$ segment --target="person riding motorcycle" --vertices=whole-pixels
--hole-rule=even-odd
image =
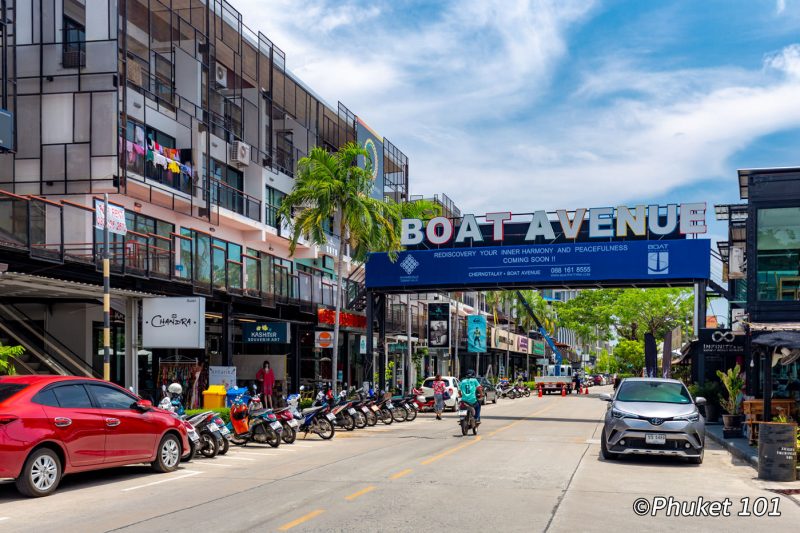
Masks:
[[[475,370],[468,370],[465,379],[460,382],[461,401],[471,406],[474,410],[476,423],[479,425],[481,422],[480,418],[481,406],[480,402],[478,400],[478,396],[481,386],[479,382],[475,377]]]

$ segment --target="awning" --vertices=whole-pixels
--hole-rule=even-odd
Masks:
[[[43,276],[13,272],[2,272],[0,276],[0,296],[10,298],[16,297],[27,298],[77,298],[94,299],[103,297],[103,287],[101,283],[96,285],[87,283],[64,280]],[[115,288],[111,286],[111,297],[128,297],[145,298],[155,297],[159,295],[138,291]],[[101,277],[98,273],[98,281],[101,281]]]
[[[778,322],[774,323],[748,323],[751,332],[767,332],[790,331],[796,331],[800,332],[800,322]]]

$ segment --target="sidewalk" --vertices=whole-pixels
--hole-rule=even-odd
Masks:
[[[756,446],[749,446],[747,437],[726,439],[723,436],[723,426],[720,424],[706,424],[706,436],[722,446],[734,456],[746,462],[756,469],[758,468],[758,450]]]

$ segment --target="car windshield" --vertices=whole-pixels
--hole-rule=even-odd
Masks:
[[[685,386],[681,383],[652,381],[627,381],[622,383],[616,397],[616,401],[633,402],[653,402],[662,403],[685,404],[691,403],[691,398]]]
[[[12,383],[0,383],[0,403],[1,403],[15,394],[28,386],[24,384]]]

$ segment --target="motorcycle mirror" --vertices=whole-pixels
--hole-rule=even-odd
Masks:
[[[300,391],[304,391],[305,390],[305,386],[303,385],[300,386]]]

